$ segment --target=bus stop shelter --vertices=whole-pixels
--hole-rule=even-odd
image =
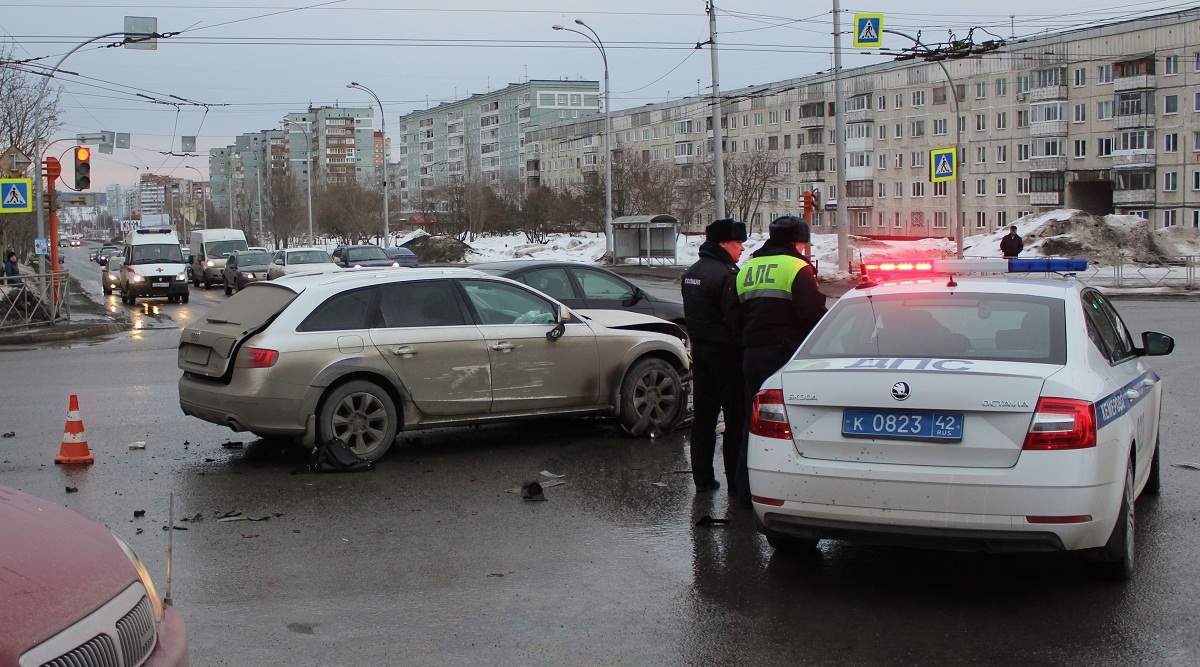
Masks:
[[[668,214],[622,216],[614,219],[612,224],[614,243],[614,263],[620,263],[628,259],[638,259],[639,266],[644,260],[648,266],[657,263],[665,265],[673,265],[677,263],[677,239],[679,231],[678,219]]]

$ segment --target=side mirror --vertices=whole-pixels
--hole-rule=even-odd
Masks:
[[[282,258],[278,258],[274,260],[273,259],[273,264],[277,265],[282,266],[284,265],[284,261]]]
[[[622,299],[622,305],[625,307],[629,307],[634,305],[641,301],[646,295],[644,291],[637,287],[636,286],[631,294]]]
[[[1174,348],[1175,342],[1172,337],[1161,333],[1150,331],[1142,332],[1143,351],[1146,356],[1161,356],[1170,354]]]

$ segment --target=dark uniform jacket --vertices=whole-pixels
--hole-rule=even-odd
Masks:
[[[738,267],[726,250],[715,242],[704,242],[699,249],[699,260],[687,269],[682,278],[681,289],[688,334],[692,341],[731,345],[739,345],[742,326],[740,308],[735,283]]]
[[[826,297],[818,289],[813,268],[792,244],[768,240],[739,271],[737,289],[742,305],[743,328],[742,343],[745,347],[780,345],[793,352],[826,312]]]
[[[1023,249],[1023,241],[1019,235],[1010,232],[1009,234],[1003,237],[1000,243],[1000,247],[1003,257],[1016,258]]]

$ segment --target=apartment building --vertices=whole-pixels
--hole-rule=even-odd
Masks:
[[[1159,227],[1185,224],[1200,226],[1200,92],[1200,8],[1021,40],[992,53],[959,60],[888,62],[843,72],[843,100],[834,100],[832,75],[813,75],[725,92],[721,107],[722,145],[730,163],[764,152],[774,164],[775,176],[765,189],[752,225],[763,225],[777,215],[799,213],[804,190],[816,191],[823,209],[837,203],[833,113],[841,111],[845,127],[847,184],[843,199],[852,233],[875,237],[954,237],[955,187],[961,195],[960,214],[969,234],[997,229],[1026,214],[1061,207],[1142,215]],[[712,137],[709,99],[696,97],[612,112],[614,158],[673,165],[684,180],[711,161]],[[606,140],[598,119],[557,119],[525,129],[525,183],[570,189],[602,175]],[[930,178],[930,150],[959,148],[958,181],[933,183]],[[698,231],[712,216],[711,207],[682,222]],[[813,220],[822,232],[832,229],[836,217],[827,209]]]
[[[504,181],[520,184],[525,177],[524,131],[527,126],[559,121],[569,122],[596,116],[601,111],[597,81],[530,80],[511,84],[502,89],[400,116],[398,165],[390,184],[395,184],[404,212],[413,212],[422,198],[437,187],[455,181],[478,179],[498,187]]]

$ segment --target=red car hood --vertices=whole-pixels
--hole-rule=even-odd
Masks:
[[[110,600],[137,580],[137,573],[127,556],[105,527],[73,511],[0,485],[0,629],[0,665],[15,665],[21,653],[54,635]]]

